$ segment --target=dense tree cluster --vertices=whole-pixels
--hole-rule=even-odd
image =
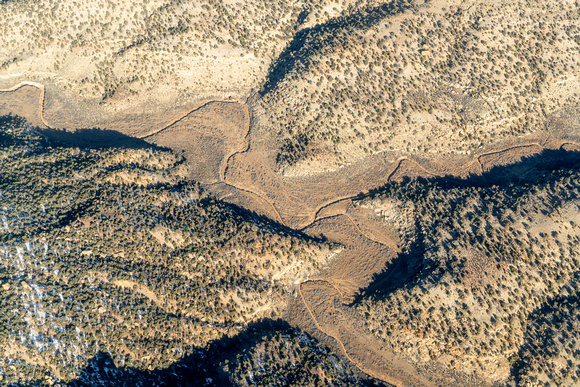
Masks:
[[[183,179],[176,171],[183,166],[184,160],[170,152],[151,147],[82,149],[48,142],[39,131],[18,118],[7,116],[0,120],[0,293],[0,345],[3,349],[0,364],[5,380],[14,382],[25,376],[33,378],[48,372],[57,379],[67,380],[76,375],[96,352],[108,352],[117,366],[153,369],[166,367],[212,340],[239,333],[249,321],[278,315],[298,273],[314,273],[328,251],[327,247],[251,214],[227,205],[205,194],[197,183]]]
[[[579,363],[575,317],[579,311],[577,298],[580,267],[578,226],[576,222],[580,200],[580,177],[577,161],[560,168],[538,155],[538,166],[524,178],[511,181],[507,179],[498,185],[486,183],[479,178],[463,181],[450,179],[416,180],[390,184],[374,196],[362,200],[361,204],[374,208],[396,224],[408,243],[401,257],[401,265],[394,265],[384,273],[392,281],[377,281],[360,300],[359,313],[366,318],[365,326],[388,346],[420,363],[438,362],[458,371],[496,379],[504,378],[511,372],[514,378],[530,382],[568,385],[577,384]],[[398,274],[389,275],[389,270],[400,270]],[[571,156],[561,152],[555,158]]]
[[[465,154],[502,139],[543,130],[545,117],[577,101],[573,93],[577,88],[565,89],[567,81],[574,85],[578,61],[578,9],[572,2],[566,5],[549,2],[487,2],[441,8],[441,3],[396,1],[370,7],[350,8],[345,16],[338,16],[307,31],[301,31],[281,55],[268,78],[276,80],[275,87],[270,82],[261,99],[265,123],[274,127],[282,144],[277,158],[281,168],[303,161],[323,160],[338,165],[344,165],[370,154],[386,152],[424,157],[433,154]]]
[[[356,386],[364,385],[364,382],[356,378],[343,362],[327,348],[308,336],[289,329],[285,329],[264,337],[251,347],[239,352],[230,360],[222,362],[221,368],[230,375],[231,381],[245,385],[262,386],[282,385],[287,386],[320,386],[333,385]]]

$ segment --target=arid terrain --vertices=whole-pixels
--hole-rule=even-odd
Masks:
[[[234,1],[47,2],[0,1],[0,122],[0,293],[0,381],[9,385],[373,385],[417,386],[576,385],[580,383],[579,293],[580,289],[580,116],[579,112],[580,8],[576,2],[424,1]]]

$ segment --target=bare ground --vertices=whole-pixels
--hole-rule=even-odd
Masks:
[[[245,102],[216,100],[202,103],[188,109],[180,108],[170,114],[129,120],[125,117],[111,120],[112,128],[183,153],[191,165],[191,178],[201,182],[220,198],[274,219],[287,226],[314,236],[323,236],[345,247],[317,277],[298,283],[296,297],[289,302],[289,320],[310,331],[317,330],[332,339],[346,358],[357,368],[370,376],[395,385],[427,385],[454,384],[441,375],[428,375],[363,335],[356,325],[348,306],[360,291],[397,256],[400,242],[394,228],[378,218],[371,210],[353,206],[351,199],[391,182],[409,177],[455,176],[460,177],[480,174],[497,165],[508,165],[546,149],[579,150],[580,145],[568,135],[558,139],[545,133],[532,137],[513,139],[492,149],[484,149],[470,157],[462,156],[444,159],[416,160],[391,154],[376,154],[335,171],[292,177],[280,175],[275,169],[276,144],[272,134],[263,128],[252,125],[251,111]],[[0,90],[0,113],[21,114],[34,125],[51,127],[45,116],[59,117],[53,110],[58,104],[45,105],[44,86],[30,82],[24,82],[8,89]]]

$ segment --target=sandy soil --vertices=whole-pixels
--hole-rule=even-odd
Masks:
[[[145,118],[139,118],[140,124],[123,116],[111,121],[112,128],[184,154],[191,167],[191,178],[204,184],[207,189],[222,199],[271,218],[291,228],[299,229],[312,236],[323,236],[345,247],[318,276],[297,284],[297,295],[289,307],[290,321],[308,330],[315,329],[332,338],[346,357],[362,372],[391,384],[428,385],[440,384],[442,376],[424,375],[411,364],[404,361],[359,333],[348,306],[360,290],[369,284],[397,255],[400,243],[394,227],[381,220],[372,210],[352,205],[352,200],[360,194],[380,187],[389,182],[409,177],[455,176],[462,177],[487,171],[494,166],[511,164],[546,149],[580,150],[579,142],[553,136],[548,132],[492,146],[470,157],[460,156],[433,161],[415,160],[408,158],[390,158],[385,154],[374,155],[339,170],[309,175],[285,176],[276,172],[274,158],[277,147],[273,135],[266,128],[255,125],[249,105],[245,101],[225,100],[208,100],[187,109],[180,108],[164,113],[144,125]],[[51,127],[45,116],[50,117],[56,104],[46,106],[44,86],[30,82],[23,82],[0,92],[0,113],[21,114],[37,126]]]

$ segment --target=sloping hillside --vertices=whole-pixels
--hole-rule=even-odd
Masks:
[[[401,255],[378,276],[359,298],[356,308],[366,330],[387,346],[416,363],[479,376],[491,383],[514,378],[522,385],[551,382],[568,386],[579,382],[575,316],[578,312],[578,278],[580,265],[578,228],[580,224],[580,156],[578,152],[546,151],[540,155],[526,159],[515,166],[493,168],[487,176],[465,180],[449,179],[415,180],[389,185],[372,196],[361,200],[358,205],[372,209],[398,228],[405,244]]]
[[[3,349],[0,364],[4,381],[11,382],[37,378],[47,372],[53,378],[66,381],[77,376],[88,360],[99,352],[108,353],[116,366],[134,367],[142,370],[165,368],[213,340],[237,334],[250,322],[281,315],[287,295],[299,279],[317,271],[330,253],[329,247],[242,210],[222,203],[205,194],[198,184],[183,178],[187,171],[183,158],[145,143],[127,139],[124,146],[81,148],[65,143],[58,144],[45,140],[44,133],[13,117],[2,117],[0,142],[1,174],[0,240],[1,324],[0,345]]]
[[[482,147],[544,130],[544,118],[578,100],[575,95],[578,89],[578,9],[574,3],[534,2],[448,2],[434,0],[425,3],[397,1],[357,9],[310,29],[301,30],[282,54],[271,71],[260,101],[264,109],[263,121],[276,132],[281,145],[276,159],[281,169],[292,175],[348,164],[381,152],[389,159],[406,155],[416,157],[439,157],[452,154],[470,154]]]

